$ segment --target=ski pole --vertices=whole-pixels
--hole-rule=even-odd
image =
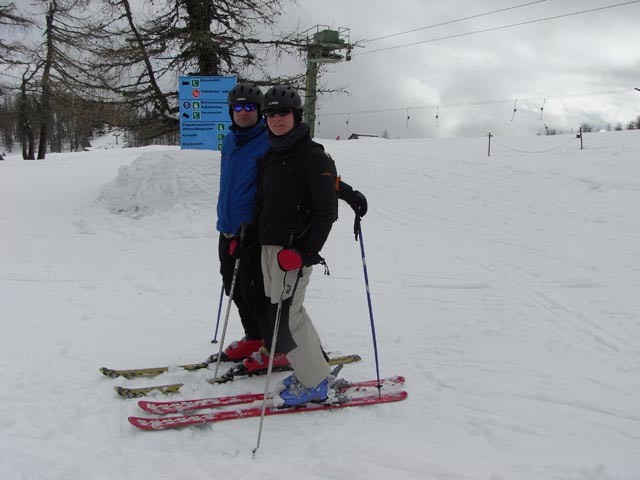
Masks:
[[[285,293],[286,275],[286,271],[283,280],[283,289],[279,301],[274,326],[273,337],[269,354],[269,359],[264,392],[261,410],[257,441],[252,453],[255,455],[260,446],[267,401],[267,396],[269,392],[271,378],[277,338],[283,303],[283,298]]]
[[[220,293],[219,304],[217,316],[216,325],[214,336],[214,337],[211,341],[211,343],[217,343],[217,339],[218,331],[220,320],[221,313],[222,303],[224,292],[224,282],[223,284]]]
[[[359,241],[360,245],[363,269],[366,291],[367,300],[372,334],[376,371],[376,379],[377,377],[379,395],[381,395],[381,386],[379,369],[379,365],[377,343],[373,313],[368,276],[365,254],[363,238],[361,226],[358,224]]]
[[[277,338],[281,317],[286,286],[286,277],[288,272],[285,272],[283,279],[283,288],[279,299],[274,326],[273,338],[272,341],[266,378],[261,413],[256,445],[252,452],[254,457],[260,446],[267,401],[267,397],[269,393],[270,383],[272,372]],[[302,275],[302,267],[297,272],[297,278],[292,292],[289,298],[293,300],[299,281]]]
[[[217,378],[219,367],[221,362],[222,354],[230,312],[237,278],[240,264],[240,256],[238,256],[235,261],[234,267],[227,305],[224,323],[223,324],[222,334],[214,374],[214,378]],[[245,228],[246,224],[243,223],[240,231],[240,241],[242,242],[244,238]]]
[[[216,361],[216,365],[214,374],[214,378],[217,378],[219,368],[221,361],[223,349],[226,333],[230,311],[232,303],[235,286],[240,263],[240,258],[237,258],[235,262],[231,286],[227,303],[225,318],[223,325],[222,334],[220,344]]]

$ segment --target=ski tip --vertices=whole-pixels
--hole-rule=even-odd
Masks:
[[[395,392],[387,393],[383,393],[380,395],[373,395],[364,401],[363,404],[391,403],[401,401],[408,397],[408,392],[404,390]]]
[[[389,403],[398,402],[404,400],[408,397],[408,392],[404,390],[401,391],[385,394],[380,397],[380,402],[378,403]]]
[[[375,386],[379,389],[386,387],[391,387],[399,385],[405,385],[405,377],[400,375],[396,375],[385,378],[381,378]]]
[[[102,367],[99,369],[100,373],[101,373],[106,376],[111,378],[115,378],[119,376],[115,371],[106,367]]]
[[[140,429],[150,431],[159,429],[154,427],[153,421],[141,417],[129,416],[128,420],[130,424]]]
[[[154,403],[146,400],[139,400],[137,403],[139,407],[140,408],[150,413],[158,413],[153,408]]]
[[[114,388],[119,397],[130,399],[128,398],[137,398],[142,397],[146,395],[146,392],[140,391],[135,391],[135,390],[119,386],[115,386]]]

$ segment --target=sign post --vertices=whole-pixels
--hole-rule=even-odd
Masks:
[[[221,150],[224,139],[232,123],[228,111],[227,100],[229,92],[237,82],[236,76],[180,76],[178,92],[180,108],[180,141],[182,149]]]

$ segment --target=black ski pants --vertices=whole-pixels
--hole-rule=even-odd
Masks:
[[[237,307],[243,328],[247,339],[262,339],[264,336],[260,326],[268,324],[264,321],[268,315],[269,302],[265,296],[263,278],[261,267],[261,248],[258,243],[249,247],[243,248],[241,252],[239,268],[234,289],[233,301]],[[221,234],[219,238],[219,248],[220,272],[222,276],[225,293],[229,296],[236,259],[229,254],[229,248],[232,238],[227,238]]]

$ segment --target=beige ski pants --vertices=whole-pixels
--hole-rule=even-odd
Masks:
[[[295,284],[299,274],[298,270],[283,273],[277,262],[277,253],[283,247],[267,245],[262,247],[261,263],[264,281],[265,293],[270,299],[272,306],[271,311],[274,316],[282,294],[283,310],[279,327],[278,340],[288,337],[288,333],[285,329],[289,330],[290,336],[295,344],[291,350],[284,352],[292,366],[297,379],[304,385],[308,387],[314,387],[329,375],[330,368],[324,357],[319,336],[303,304],[306,290],[313,267],[303,267],[301,271],[302,275]],[[286,301],[293,294],[290,306]],[[289,306],[288,317],[284,311]],[[275,351],[284,351],[277,347]],[[272,345],[265,345],[270,349]]]

